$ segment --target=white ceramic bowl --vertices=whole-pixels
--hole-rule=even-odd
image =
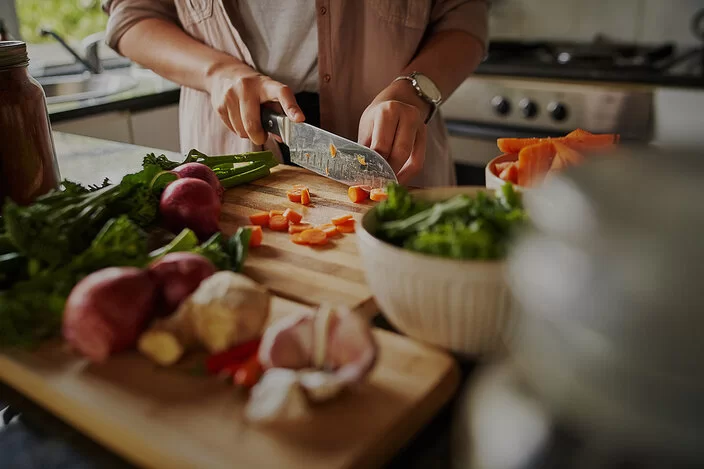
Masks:
[[[499,163],[512,162],[517,161],[517,155],[513,154],[503,154],[498,156],[490,161],[485,168],[485,184],[487,189],[494,190],[498,189],[505,184],[505,181],[499,178],[496,168],[496,164]],[[527,190],[523,186],[514,185],[515,188],[521,190]]]
[[[401,332],[413,338],[445,348],[461,355],[470,356],[484,355],[502,348],[502,336],[510,318],[511,298],[504,274],[505,261],[464,261],[447,259],[405,250],[380,240],[373,236],[377,222],[374,211],[370,210],[364,217],[358,231],[358,243],[367,281],[375,297],[377,304],[391,324]],[[431,200],[445,200],[459,193],[475,193],[481,189],[469,187],[456,187],[414,191],[414,195]]]

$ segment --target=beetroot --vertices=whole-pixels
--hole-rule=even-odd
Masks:
[[[208,183],[215,191],[219,199],[222,200],[224,189],[221,184],[214,171],[209,167],[200,163],[193,162],[180,165],[171,171],[183,178],[193,178],[202,180]]]
[[[155,281],[160,291],[160,305],[159,312],[163,315],[169,315],[177,309],[181,302],[197,289],[201,281],[215,273],[217,269],[211,261],[198,254],[186,252],[175,252],[166,255],[149,266],[150,275]]]
[[[203,241],[219,231],[218,221],[220,214],[221,204],[214,189],[207,183],[199,179],[191,178],[181,178],[169,184],[161,195],[160,206],[160,213],[167,228],[176,233],[188,228],[194,232]]]
[[[109,356],[134,346],[139,336],[153,315],[157,291],[155,282],[151,279],[147,271],[132,267],[110,267],[95,272],[82,279],[71,291],[64,310],[63,323],[63,336],[71,346],[94,362],[104,362]]]

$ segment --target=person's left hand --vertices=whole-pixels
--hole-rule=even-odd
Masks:
[[[358,143],[371,148],[387,159],[398,178],[400,183],[406,183],[421,171],[424,163],[426,147],[426,128],[424,120],[430,109],[430,105],[417,95],[414,89],[408,81],[400,80],[393,83],[383,90],[365,110],[360,120],[358,135]]]

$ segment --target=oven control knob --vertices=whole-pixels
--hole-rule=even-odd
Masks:
[[[548,112],[554,121],[562,121],[566,120],[568,116],[568,112],[567,107],[563,104],[559,102],[551,102],[547,108]]]
[[[491,103],[496,113],[502,116],[505,116],[509,114],[511,110],[511,105],[509,101],[505,97],[501,96],[496,96],[492,99]]]
[[[522,113],[525,118],[534,118],[538,112],[538,108],[536,104],[529,99],[525,98],[519,102],[519,107]]]

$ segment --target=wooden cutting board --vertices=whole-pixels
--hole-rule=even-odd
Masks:
[[[358,253],[355,234],[340,235],[326,246],[316,248],[292,244],[289,234],[265,229],[263,246],[251,250],[246,264],[245,273],[255,280],[265,285],[278,295],[303,303],[316,305],[326,302],[364,309],[374,309],[371,293],[365,280],[364,273]],[[241,186],[227,191],[219,224],[225,233],[232,234],[239,226],[250,223],[247,216],[260,211],[291,208],[303,215],[303,221],[317,225],[330,222],[333,217],[352,213],[358,222],[373,203],[355,204],[348,200],[346,186],[303,169],[283,166],[275,167],[271,175],[247,185]],[[295,184],[305,184],[312,192],[312,203],[308,206],[290,202],[285,193]]]
[[[50,344],[35,353],[0,354],[0,379],[92,438],[136,465],[149,468],[228,468],[232,467],[330,469],[381,466],[454,394],[459,377],[455,363],[448,355],[395,334],[379,330],[374,333],[380,348],[380,359],[367,382],[329,402],[315,408],[313,420],[305,425],[278,431],[255,428],[246,424],[241,416],[246,397],[231,386],[212,377],[199,377],[181,370],[157,368],[134,352],[115,356],[103,366],[92,365],[66,351],[61,344]],[[277,297],[272,304],[273,314],[277,317],[308,307]]]

